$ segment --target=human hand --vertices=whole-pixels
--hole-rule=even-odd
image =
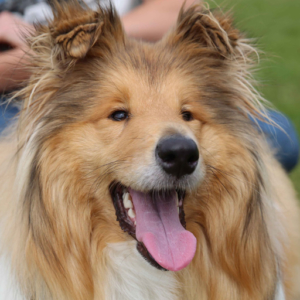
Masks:
[[[28,78],[30,75],[27,68],[27,58],[26,54],[29,50],[24,37],[26,33],[33,31],[33,26],[26,23],[12,14],[7,12],[0,13],[0,49],[2,49],[2,53],[0,50],[0,94],[6,91],[12,90],[18,87],[19,83]],[[3,50],[9,50],[4,52]]]
[[[22,36],[25,33],[31,30],[32,26],[23,21],[19,18],[8,12],[4,12],[0,13],[0,44],[6,44],[13,48],[15,48],[26,49],[27,47],[25,40]]]

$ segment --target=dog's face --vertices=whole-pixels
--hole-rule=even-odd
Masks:
[[[247,96],[242,100],[241,87],[235,81],[240,80],[237,60],[246,58],[234,56],[241,50],[236,48],[238,35],[225,18],[221,24],[209,14],[202,14],[196,6],[180,16],[177,28],[157,44],[144,44],[127,38],[120,27],[118,18],[110,12],[93,13],[78,7],[69,15],[84,14],[87,24],[76,24],[85,21],[83,17],[63,28],[57,25],[58,17],[49,28],[39,29],[44,35],[49,31],[56,44],[54,49],[50,48],[49,53],[58,53],[54,68],[40,55],[41,62],[49,65],[45,84],[34,77],[32,87],[36,81],[36,93],[41,103],[32,107],[32,115],[37,112],[38,118],[33,118],[35,123],[36,155],[30,171],[30,178],[40,183],[35,187],[31,186],[32,200],[35,193],[42,196],[42,202],[31,200],[29,207],[32,221],[49,219],[53,229],[55,242],[40,247],[49,256],[56,252],[60,244],[71,245],[77,241],[84,257],[93,249],[102,250],[107,244],[135,239],[141,255],[155,267],[176,271],[186,267],[195,256],[197,242],[193,225],[207,222],[211,205],[215,206],[224,204],[206,202],[212,193],[222,193],[216,186],[225,184],[218,170],[225,170],[230,173],[242,159],[245,166],[253,163],[241,141],[240,128],[247,125],[242,112],[250,105]],[[32,226],[35,243],[45,243],[40,233]],[[50,43],[40,41],[41,49]],[[204,217],[203,212],[206,208],[209,213]],[[78,228],[77,220],[82,222]]]
[[[175,270],[182,268],[192,259],[196,246],[194,236],[187,234],[188,240],[184,240],[184,230],[181,224],[185,227],[183,204],[185,196],[196,191],[205,175],[205,165],[200,145],[203,121],[197,101],[200,96],[192,76],[186,76],[170,66],[168,71],[155,59],[156,47],[149,46],[140,52],[133,47],[132,56],[126,59],[124,64],[116,59],[113,63],[118,64],[118,69],[111,72],[109,65],[104,67],[107,71],[103,79],[99,81],[97,97],[90,99],[93,108],[87,114],[86,123],[75,129],[80,132],[69,135],[77,140],[79,135],[84,149],[72,149],[81,157],[82,165],[79,169],[85,169],[85,176],[89,175],[90,182],[98,200],[108,207],[114,206],[121,228],[139,241],[139,250],[152,261],[143,245],[148,242],[145,236],[149,231],[153,234],[167,226],[166,222],[172,222],[171,230],[174,237],[176,226],[181,240],[169,240],[180,256],[187,257],[187,261],[180,262],[180,267],[167,260],[170,249],[161,249],[166,246],[156,242],[155,246],[160,249],[153,249],[151,254],[159,264],[165,268]],[[154,57],[150,62],[135,68],[130,61],[140,55],[146,61]],[[191,244],[187,250],[178,250],[183,242],[185,247],[189,240]],[[165,209],[156,207],[156,201],[165,202]],[[170,214],[165,222],[160,221],[162,214]],[[152,214],[150,218],[142,228],[142,222],[147,219],[147,214]],[[161,236],[165,244],[171,237]],[[154,202],[148,207],[141,207],[146,202]],[[148,74],[152,66],[154,74]],[[160,259],[157,255],[166,256]],[[109,214],[115,218],[115,213]],[[183,255],[184,251],[191,252]],[[113,222],[109,219],[108,224]],[[97,69],[93,72],[97,74]]]

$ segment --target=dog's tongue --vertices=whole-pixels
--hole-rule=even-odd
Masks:
[[[177,271],[187,266],[193,258],[196,250],[196,239],[192,233],[184,229],[180,222],[178,212],[176,201],[176,190],[168,193],[155,195],[155,197],[147,194],[130,189],[130,193],[132,198],[136,214],[136,236],[137,240],[143,243],[156,262],[164,268],[173,271]]]

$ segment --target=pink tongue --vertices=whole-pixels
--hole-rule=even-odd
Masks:
[[[196,239],[192,233],[184,229],[180,222],[176,202],[176,191],[172,191],[167,195],[162,196],[158,194],[154,199],[150,194],[146,194],[130,189],[130,193],[132,197],[136,215],[136,236],[137,240],[143,243],[156,262],[164,268],[173,271],[179,271],[188,265],[194,257],[196,249]]]

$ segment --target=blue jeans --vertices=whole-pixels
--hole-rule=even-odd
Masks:
[[[269,144],[275,151],[276,158],[277,158],[287,172],[289,172],[297,165],[299,156],[299,143],[298,139],[297,134],[294,127],[289,119],[283,115],[275,111],[268,111],[268,114],[271,119],[283,129],[278,128],[275,126],[259,120],[253,121],[256,127],[256,121],[259,126],[258,130],[261,130],[265,135]],[[18,110],[15,106],[3,104],[0,107],[1,116],[0,114],[0,132],[4,129],[12,118],[17,114]]]
[[[0,132],[2,132],[4,128],[8,125],[14,116],[19,112],[18,108],[10,104],[11,105],[7,105],[2,97],[2,100],[0,95]]]
[[[281,128],[276,127],[268,122],[265,122],[255,119],[259,126],[258,130],[263,132],[269,144],[275,151],[275,155],[277,159],[282,165],[287,172],[292,171],[298,163],[299,155],[299,142],[297,134],[295,129],[293,125],[289,119],[281,113],[271,110],[270,109],[267,113],[270,119]]]

